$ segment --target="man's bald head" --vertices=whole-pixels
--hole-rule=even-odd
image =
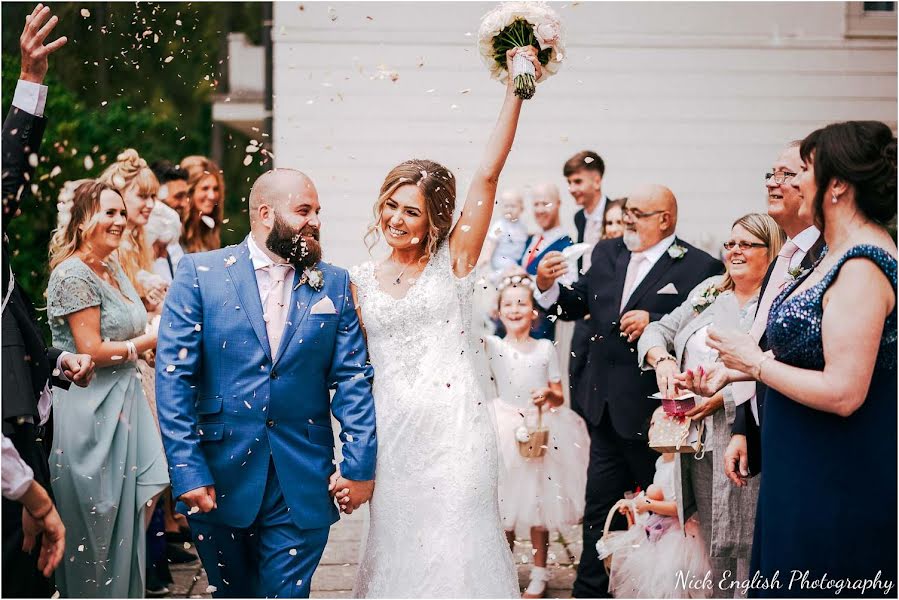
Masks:
[[[251,189],[249,201],[251,234],[256,242],[273,260],[290,262],[299,269],[314,266],[321,257],[321,248],[319,244],[319,232],[321,224],[319,218],[320,206],[316,189],[311,180],[302,172],[292,169],[276,169],[265,173],[258,178]]]
[[[260,207],[267,206],[281,212],[293,201],[305,197],[314,198],[317,205],[318,201],[317,192],[311,179],[299,170],[283,168],[268,171],[259,176],[254,183],[249,196],[249,204],[251,225],[260,218]]]
[[[558,188],[555,184],[549,183],[541,183],[534,186],[532,190],[534,218],[540,228],[545,231],[553,228],[559,226],[560,193]]]
[[[625,213],[625,229],[624,242],[631,251],[642,251],[654,245],[663,239],[675,233],[678,214],[677,201],[672,191],[665,186],[657,184],[642,184],[635,188],[628,196]]]

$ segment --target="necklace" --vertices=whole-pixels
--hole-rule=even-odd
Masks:
[[[412,263],[409,263],[403,268],[392,283],[395,286],[399,286],[401,283],[402,277],[408,268]]]

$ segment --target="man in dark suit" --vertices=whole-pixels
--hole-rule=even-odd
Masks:
[[[704,252],[676,238],[677,202],[670,189],[657,185],[645,185],[630,193],[625,209],[625,233],[623,238],[599,241],[593,250],[590,269],[569,289],[555,282],[568,269],[560,253],[547,255],[538,267],[536,300],[566,321],[578,319],[590,314],[593,330],[583,384],[582,408],[591,439],[583,530],[583,551],[573,591],[575,597],[608,597],[608,578],[595,548],[609,510],[625,491],[648,487],[654,477],[654,464],[658,454],[648,447],[648,425],[652,413],[660,403],[648,397],[657,391],[654,375],[639,368],[636,357],[636,343],[648,323],[657,320],[681,304],[689,291],[705,279],[723,271],[722,264]]]
[[[588,243],[594,246],[601,239],[605,209],[608,199],[602,192],[602,182],[605,170],[604,160],[595,152],[587,150],[577,153],[566,161],[563,167],[563,173],[568,185],[568,191],[581,208],[574,215],[578,243]],[[571,343],[569,365],[569,387],[572,410],[583,416],[583,411],[579,397],[582,389],[581,381],[587,361],[590,344],[591,330],[588,316],[575,322]],[[579,272],[586,272],[589,268],[590,252],[577,262]]]
[[[824,245],[824,238],[813,224],[811,215],[800,214],[801,196],[798,190],[791,186],[790,181],[800,170],[802,162],[799,152],[800,141],[793,141],[779,154],[766,178],[768,213],[784,230],[788,239],[778,257],[770,266],[762,285],[756,318],[752,330],[763,350],[768,351],[767,339],[764,331],[771,303],[791,277],[790,272],[811,269],[820,255]],[[767,389],[761,382],[738,382],[733,385],[735,401],[742,402],[737,406],[731,441],[725,453],[725,471],[735,484],[742,485],[745,478],[759,473],[762,467],[761,438],[760,434],[764,411],[764,400]],[[721,369],[722,365],[718,362],[712,369]]]
[[[39,4],[28,17],[20,42],[22,54],[21,72],[10,112],[3,124],[2,137],[3,250],[2,257],[2,383],[3,435],[9,438],[23,461],[33,472],[33,480],[49,491],[49,472],[46,452],[48,435],[46,425],[50,415],[51,385],[68,386],[69,382],[86,386],[95,368],[90,356],[47,348],[31,302],[16,280],[10,265],[10,246],[7,234],[9,222],[18,215],[24,201],[29,197],[34,162],[28,158],[38,153],[46,121],[42,116],[47,88],[41,84],[48,68],[48,56],[67,42],[64,36],[44,46],[44,41],[59,20],[50,16],[50,9]],[[50,582],[37,567],[39,552],[26,552],[22,549],[24,539],[23,520],[31,532],[47,529],[47,535],[57,535],[56,526],[42,515],[33,515],[21,503],[3,498],[3,574],[2,595],[7,596],[30,597],[51,595]]]

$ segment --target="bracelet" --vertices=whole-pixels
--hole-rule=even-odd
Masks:
[[[26,507],[25,507],[28,512],[34,519],[38,520],[42,520],[52,511],[54,507],[52,503],[53,502],[49,502],[46,510],[40,515],[36,514]]]
[[[773,358],[770,354],[765,354],[762,359],[758,364],[755,370],[756,372],[755,380],[762,383],[762,366],[769,360]]]
[[[666,355],[658,359],[654,365],[653,364],[653,369],[656,369],[661,362],[670,360],[671,361],[677,362],[676,358],[670,355]]]
[[[137,351],[136,346],[133,341],[127,339],[126,344],[128,351],[127,362],[136,362],[138,359],[138,355]]]

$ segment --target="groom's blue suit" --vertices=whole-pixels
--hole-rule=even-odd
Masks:
[[[241,245],[183,257],[166,300],[159,329],[156,390],[158,411],[175,497],[202,486],[215,486],[217,509],[189,516],[208,577],[218,596],[308,596],[310,579],[325,546],[329,526],[340,517],[328,490],[328,481],[335,468],[331,412],[341,424],[342,455],[341,474],[351,480],[374,480],[376,451],[375,414],[371,391],[372,373],[345,270],[319,262],[325,285],[320,291],[299,283],[300,273],[295,275],[292,299],[279,349],[270,348],[253,264],[246,239]],[[329,298],[335,311],[310,308]]]

